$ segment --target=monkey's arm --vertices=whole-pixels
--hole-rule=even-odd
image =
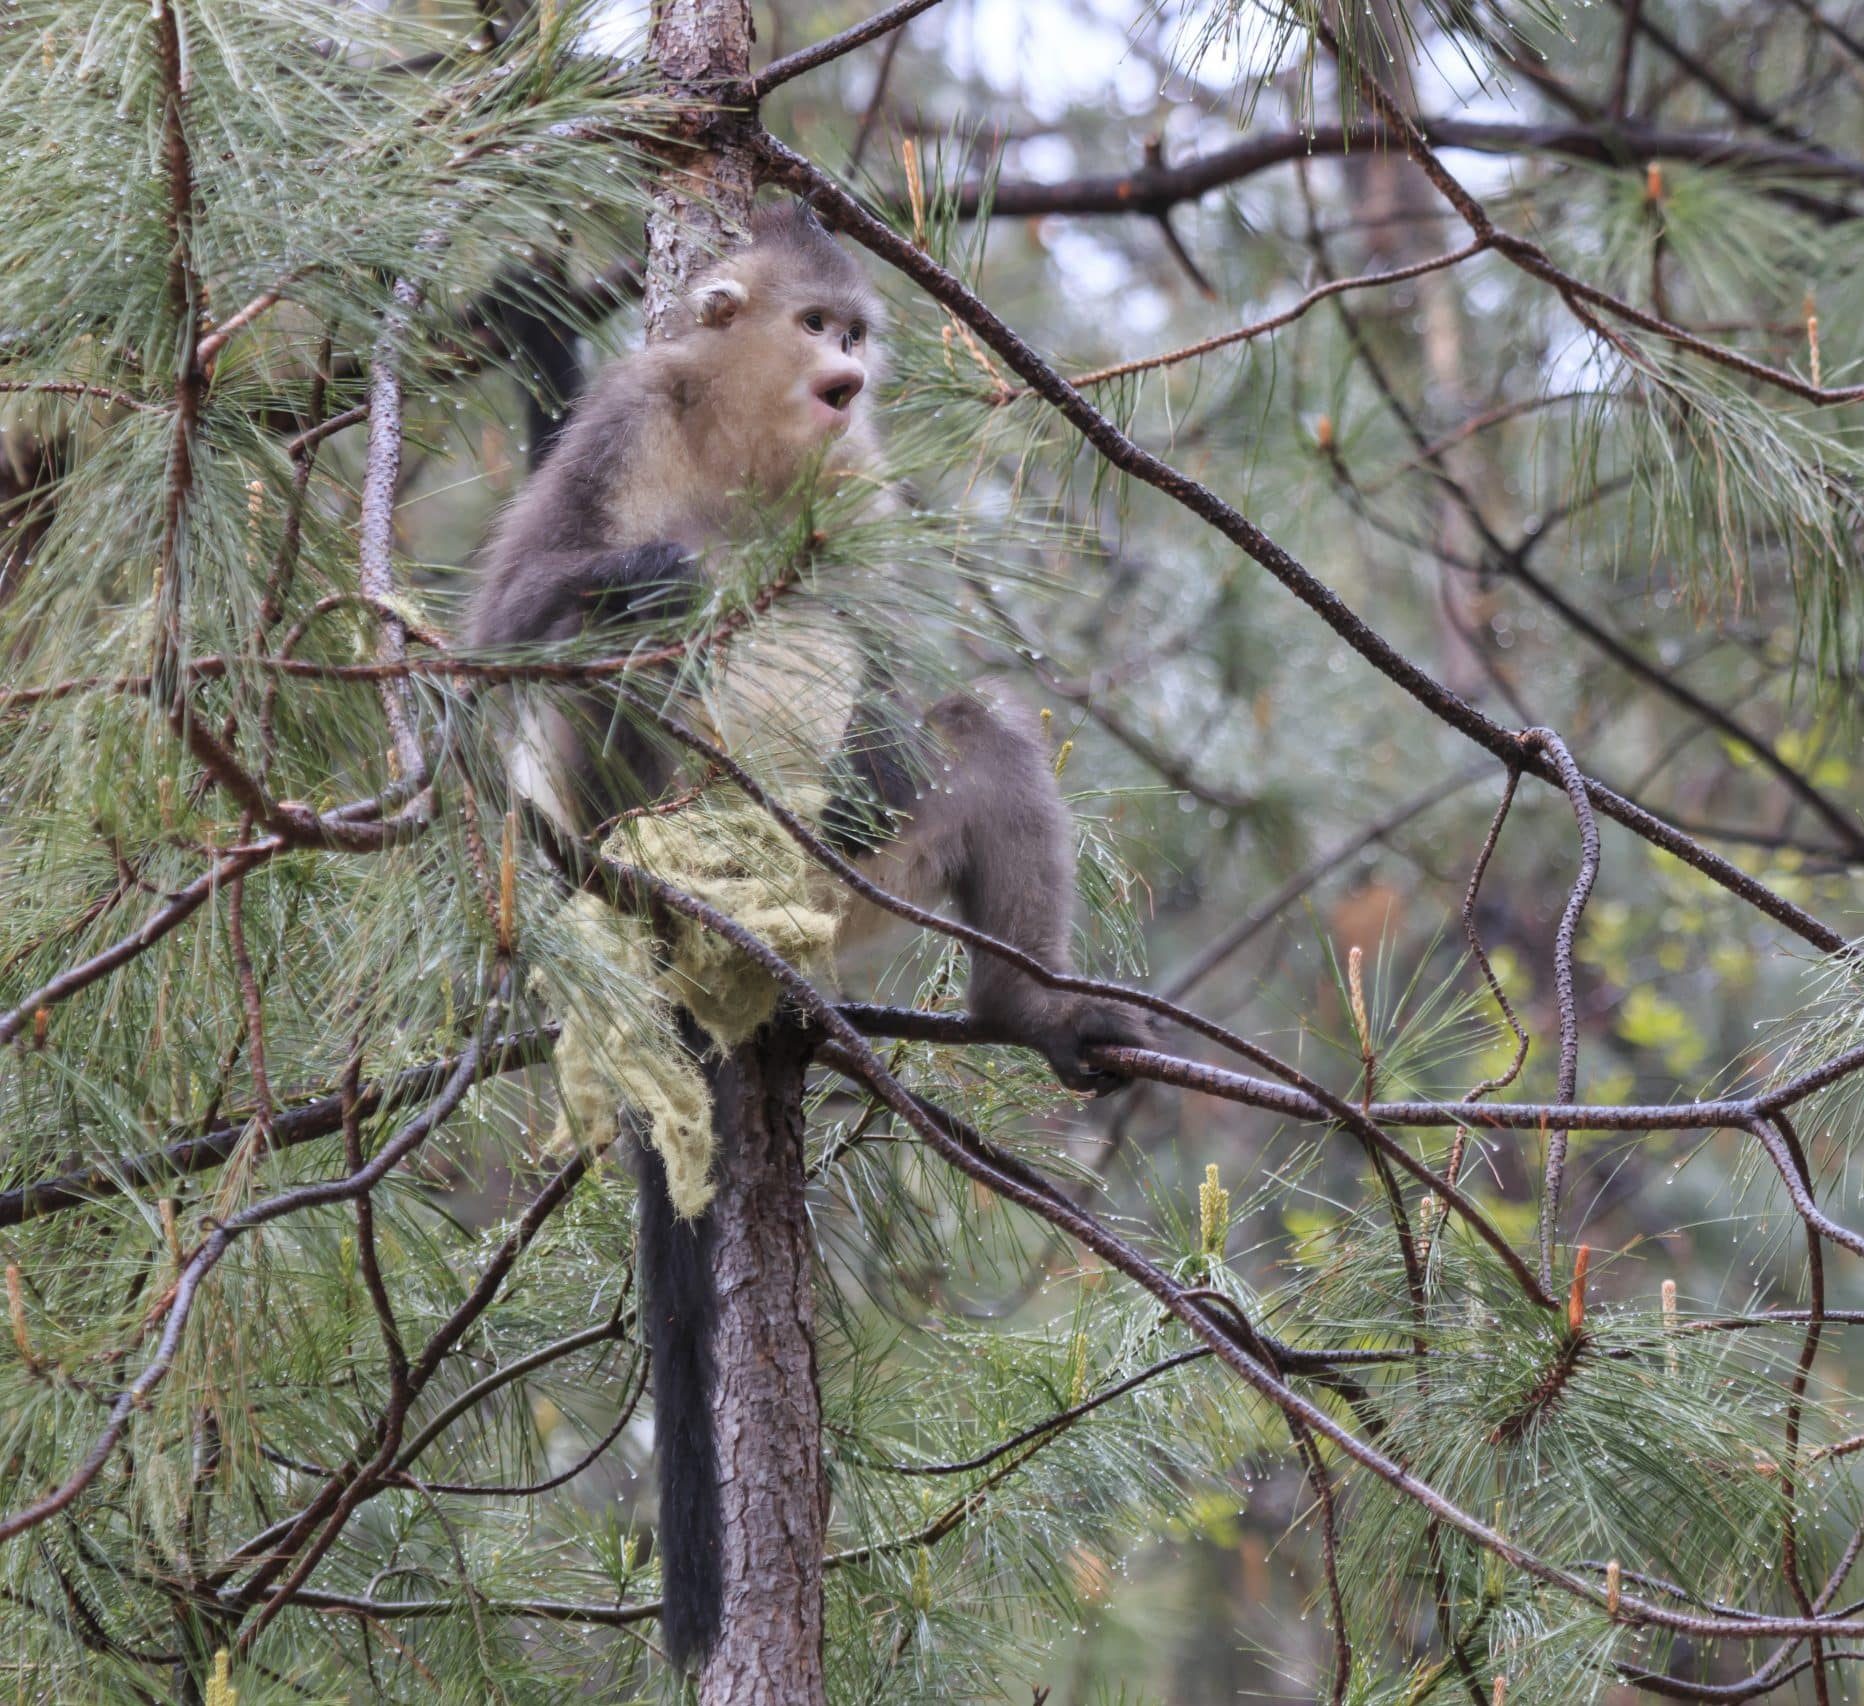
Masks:
[[[632,548],[530,551],[507,539],[502,544],[476,598],[467,631],[470,644],[487,649],[570,640],[588,629],[604,629],[680,612],[704,583],[696,562],[676,545],[658,541]],[[583,833],[658,795],[670,771],[667,757],[639,730],[618,716],[614,692],[598,683],[554,694],[520,688],[510,697],[499,724],[514,787],[566,827]]]
[[[493,566],[474,605],[469,638],[476,647],[508,646],[572,638],[586,629],[677,613],[705,582],[696,561],[672,542],[654,542],[627,548],[527,552],[507,541],[502,554],[507,560]]]
[[[1070,972],[1075,880],[1072,821],[1040,736],[1015,710],[990,708],[969,695],[952,695],[933,706],[925,720],[930,743],[917,787],[864,761],[877,790],[903,821],[896,846],[880,855],[904,890],[948,894],[964,921],[1022,950],[1056,972]],[[1106,1091],[1124,1080],[1088,1066],[1084,1056],[1096,1046],[1152,1047],[1157,1042],[1146,1014],[1124,1003],[1050,989],[990,953],[972,952],[968,1003],[977,1018],[1043,1053],[1060,1079],[1073,1089]]]

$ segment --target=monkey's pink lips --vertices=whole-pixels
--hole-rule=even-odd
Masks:
[[[813,400],[817,407],[820,424],[830,427],[845,427],[851,419],[850,408],[859,387],[847,381],[824,385],[813,393]]]

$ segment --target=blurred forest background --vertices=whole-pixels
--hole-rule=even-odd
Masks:
[[[1864,265],[1864,7],[1845,0],[1373,0],[1365,7],[950,0],[767,94],[762,123],[924,244],[1134,439],[1232,504],[1425,672],[1507,729],[1555,729],[1580,766],[1848,939],[1864,892],[1857,588]],[[621,8],[373,6],[347,61],[285,7],[181,3],[202,207],[193,233],[163,223],[162,13],[2,0],[0,366],[0,648],[13,689],[149,668],[145,625],[161,609],[172,249],[192,243],[219,317],[286,279],[205,391],[186,657],[244,654],[290,515],[306,568],[264,632],[304,621],[303,655],[341,665],[453,629],[475,549],[594,363],[634,342],[657,93],[630,65],[647,18]],[[212,1699],[211,1655],[231,1642],[239,1701],[674,1699],[643,1628],[562,1612],[651,1598],[651,1426],[624,1307],[631,1183],[611,1162],[570,1193],[480,1318],[440,1351],[403,1442],[430,1426],[432,1482],[562,1486],[502,1499],[389,1482],[305,1573],[247,1582],[241,1545],[309,1504],[331,1466],[366,1459],[400,1351],[377,1340],[370,1295],[386,1285],[410,1347],[457,1306],[548,1172],[554,1092],[545,1065],[478,1088],[384,1188],[378,1264],[346,1209],[274,1221],[232,1247],[109,1469],[0,1557],[0,1691],[20,1700]],[[1112,470],[956,318],[869,256],[894,318],[902,462],[930,521],[881,563],[928,672],[1004,681],[1045,712],[1085,847],[1083,964],[1196,1008],[1348,1098],[1455,1100],[1510,1071],[1517,1040],[1465,935],[1464,901],[1508,772],[1178,501]],[[1088,1105],[1004,1051],[881,1042],[891,1066],[1045,1169],[1181,1279],[1222,1289],[1289,1342],[1432,1354],[1324,1400],[1473,1513],[1560,1563],[1707,1615],[1790,1615],[1847,1563],[1864,1506],[1853,1477],[1864,1287],[1856,1256],[1827,1239],[1809,1381],[1807,1235],[1777,1168],[1745,1129],[1573,1133],[1552,1283],[1610,1354],[1567,1354],[1489,1249],[1403,1180],[1430,1298],[1417,1317],[1380,1173],[1342,1129],[1154,1082]],[[1210,1361],[1170,1369],[1028,1444],[1024,1431],[1193,1343],[1102,1260],[925,1158],[867,1094],[826,1077],[813,1091],[809,1156],[835,1545],[873,1547],[830,1574],[830,1698],[1195,1705],[1328,1698],[1334,1647],[1314,1489],[1275,1410]],[[151,1306],[231,1213],[345,1165],[341,1130],[270,1150],[270,1129],[319,1096],[450,1055],[491,982],[484,873],[501,860],[499,811],[451,801],[425,851],[282,853],[109,975],[44,992],[259,831],[132,693],[11,703],[0,721],[0,1098],[7,1190],[229,1128],[227,1169],[144,1178],[90,1206],[2,1214],[13,1328],[0,1381],[6,1512],[62,1483],[154,1347]],[[1844,964],[1686,862],[1603,820],[1597,878],[1572,940],[1578,1102],[1629,1106],[1747,1094],[1857,1043],[1864,1007]],[[1438,1534],[1370,1475],[1336,1460],[1356,1700],[1639,1698],[1642,1666],[1713,1699],[1858,1699],[1863,1671],[1823,1648],[1634,1629]],[[1531,1048],[1502,1100],[1563,1100],[1556,942],[1581,861],[1572,804],[1525,780],[1467,913]],[[272,707],[258,669],[213,710],[271,729],[272,797],[320,811],[392,783],[373,684],[288,680]],[[372,428],[331,432],[291,503],[306,427],[369,402],[369,355],[397,299],[413,320],[388,602],[353,608]],[[1406,1134],[1534,1267],[1548,1131]],[[1361,73],[1382,82],[1489,216],[1569,275],[1745,363],[1727,364],[1539,275],[1473,235],[1373,104]],[[963,955],[932,936],[844,963],[842,998],[954,1005]],[[1860,1215],[1857,1103],[1840,1084],[1798,1119],[1819,1204],[1838,1223]],[[850,5],[753,0],[759,66],[860,21]],[[391,292],[452,193],[478,218],[411,308]],[[519,1381],[494,1373],[582,1331],[586,1342]],[[1167,1027],[1167,1053],[1224,1063],[1213,1044]],[[471,714],[429,682],[423,727]],[[962,563],[938,558],[952,515],[973,531]],[[1406,275],[1309,300],[1332,279]],[[626,140],[573,133],[597,109]]]

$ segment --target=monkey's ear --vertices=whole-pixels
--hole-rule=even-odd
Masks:
[[[700,325],[712,328],[722,328],[730,325],[748,301],[748,292],[743,284],[732,278],[726,277],[708,281],[695,290],[690,298],[695,320]]]

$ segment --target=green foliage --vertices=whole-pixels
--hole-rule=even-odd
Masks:
[[[1266,85],[1292,71],[1303,116],[1316,116],[1316,73],[1328,57],[1329,39],[1339,47],[1339,108],[1346,120],[1364,116],[1365,102],[1356,80],[1361,71],[1383,78],[1394,61],[1420,60],[1452,75],[1461,72],[1484,80],[1539,37],[1566,38],[1565,10],[1553,0],[1403,0],[1379,7],[1343,8],[1308,0],[1271,8],[1220,0],[1190,9],[1175,22],[1174,61],[1188,73],[1200,72],[1210,62],[1228,76],[1245,116]]]
[[[525,460],[520,403],[561,404],[510,334],[530,309],[611,350],[639,332],[609,269],[638,250],[651,175],[679,118],[638,62],[595,49],[598,7],[540,4],[496,40],[477,8],[187,0],[174,65],[150,7],[16,0],[0,11],[0,474],[44,451],[52,477],[0,488],[0,516],[31,549],[0,560],[6,690],[57,690],[0,708],[0,1010],[28,1003],[0,1064],[6,1190],[75,1169],[89,1205],[0,1228],[13,1295],[0,1345],[0,1513],[60,1485],[160,1344],[178,1270],[235,1215],[381,1152],[413,1111],[369,1105],[305,1143],[265,1139],[324,1099],[551,1021],[534,968],[594,1013],[645,1012],[653,991],[569,926],[540,863],[513,884],[514,965],[502,962],[500,753],[465,679],[428,669],[407,686],[408,715],[454,767],[421,834],[384,850],[270,850],[142,677],[194,666],[189,714],[280,802],[409,805],[375,681],[332,673],[376,658],[383,614],[357,597],[361,423],[294,456],[298,434],[359,407],[398,301],[408,447],[391,562],[417,654],[451,625],[473,543]],[[0,1548],[0,1674],[21,1697],[104,1704],[178,1695],[281,1584],[264,1551],[321,1486],[379,1450],[403,1352],[443,1346],[392,1451],[400,1473],[352,1512],[307,1582],[231,1664],[240,1702],[675,1700],[649,1616],[611,1627],[570,1613],[650,1605],[658,1590],[628,1167],[559,1149],[549,1067],[489,1076],[371,1196],[288,1214],[231,1241],[108,1464],[65,1513]],[[1588,768],[1670,814],[1724,829],[1744,869],[1829,919],[1856,912],[1856,856],[1782,790],[1776,758],[1856,818],[1857,421],[1614,319],[1594,325],[1493,253],[1395,289],[1338,296],[1269,335],[1086,388],[1113,422],[1234,502],[1397,643],[1498,717],[1560,728]],[[1530,1304],[1493,1250],[1406,1174],[1393,1193],[1352,1134],[1150,1087],[1107,1109],[1064,1100],[1031,1054],[892,1043],[889,1067],[1067,1190],[1178,1281],[1208,1287],[1286,1345],[1357,1359],[1289,1377],[1330,1419],[1553,1565],[1674,1605],[1793,1608],[1778,1562],[1789,1515],[1806,1582],[1822,1582],[1860,1518],[1848,1402],[1857,1356],[1834,1321],[1799,1400],[1805,1246],[1774,1166],[1739,1132],[1575,1135],[1555,1274],[1596,1249],[1581,1325]],[[882,1106],[827,1074],[811,1085],[808,1148],[832,1518],[829,1696],[839,1702],[1220,1700],[1244,1690],[1321,1697],[1331,1656],[1315,1494],[1281,1417],[1123,1277],[934,1160]],[[1293,877],[1469,756],[1224,542],[1154,491],[1119,478],[949,316],[885,277],[896,324],[888,448],[908,504],[845,490],[785,510],[731,554],[716,598],[651,635],[691,661],[775,611],[811,636],[855,623],[872,659],[927,692],[988,672],[1044,706],[1080,828],[1083,965],[1164,987]],[[1315,46],[1339,8],[1215,6],[1132,21],[1133,57],[1170,97],[1009,95],[927,20],[899,61],[926,110],[916,231],[888,109],[865,165],[892,217],[1074,375],[1195,342],[1284,308],[1317,283],[1316,230],[1337,273],[1398,265],[1461,240],[1403,190],[1396,152],[1298,160],[1171,213],[1214,298],[1193,286],[1150,220],[960,219],[962,187],[1132,165],[1183,108],[1170,160],[1364,105]],[[1192,1001],[1352,1097],[1457,1097],[1510,1064],[1515,1040],[1460,941],[1459,908],[1496,789],[1489,777],[1347,855],[1200,979]],[[1808,379],[1810,293],[1828,387],[1854,377],[1863,312],[1852,234],[1797,177],[1727,166],[1522,156],[1503,180],[1453,155],[1493,213],[1598,287]],[[1799,965],[1726,889],[1612,831],[1578,946],[1582,1098],[1627,1103],[1786,1080],[1864,1044],[1864,1006],[1849,959]],[[1510,1702],[1605,1698],[1627,1664],[1733,1679],[1662,1631],[1635,1632],[1443,1525],[1331,1443],[1355,1702],[1453,1700],[1505,1673]],[[1608,74],[1615,10],[1427,2],[1351,13],[1345,65],[1531,102],[1520,66]],[[1550,943],[1576,857],[1566,801],[1524,783],[1475,909],[1500,982],[1534,1037],[1515,1098],[1551,1099],[1558,1065]],[[1544,1135],[1427,1126],[1400,1138],[1532,1263]],[[835,164],[870,93],[871,54],[774,93],[763,116]],[[841,971],[847,994],[957,1010],[964,956],[936,935]],[[1817,1197],[1840,1220],[1855,1208],[1856,1079],[1799,1110]],[[1855,156],[1857,122],[1797,72],[1805,44],[1781,25],[1752,50],[1754,86]],[[67,999],[52,980],[138,931],[221,864],[197,912]],[[1526,562],[1647,665],[1605,659],[1508,572]],[[1727,118],[1700,90],[1665,90],[1639,50],[1633,94],[1685,130]],[[219,1164],[147,1178],[145,1158],[208,1133]],[[1707,737],[1661,680],[1704,694],[1750,730]],[[1854,1264],[1828,1250],[1827,1307],[1858,1310]],[[171,75],[182,78],[183,200],[165,129]],[[1212,1165],[1229,1206],[1207,1238],[1197,1188]],[[1341,956],[1364,949],[1364,1035]],[[200,373],[194,332],[231,331]],[[849,21],[783,14],[803,37]]]

